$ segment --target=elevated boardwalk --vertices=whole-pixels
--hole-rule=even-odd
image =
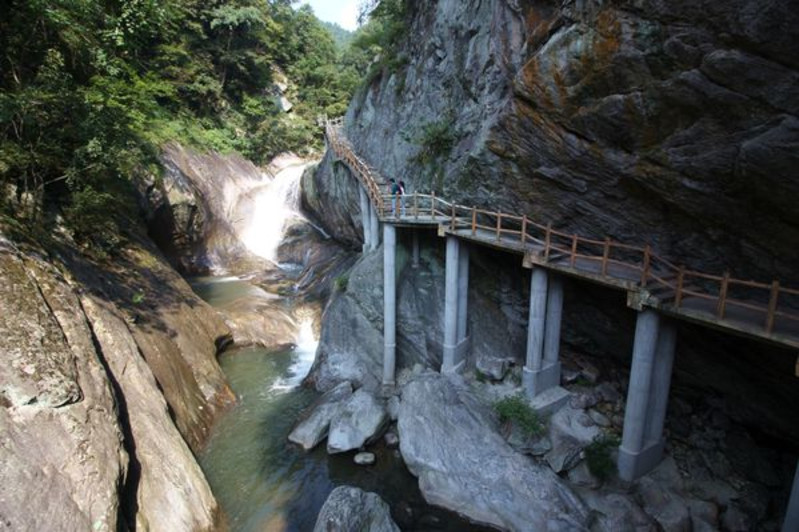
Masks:
[[[799,290],[785,287],[778,280],[768,283],[733,278],[727,273],[719,275],[692,270],[662,258],[650,247],[588,238],[555,230],[551,223],[543,223],[524,215],[488,211],[471,206],[458,205],[432,194],[412,193],[401,198],[405,208],[396,213],[392,209],[394,200],[382,184],[384,180],[357,155],[341,131],[341,119],[326,122],[326,135],[329,146],[337,158],[348,166],[364,188],[381,222],[399,227],[436,227],[440,236],[450,236],[521,255],[526,267],[541,267],[564,275],[628,292],[628,305],[638,310],[650,308],[672,317],[789,348],[799,348]]]

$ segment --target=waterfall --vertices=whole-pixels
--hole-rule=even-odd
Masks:
[[[299,210],[300,201],[299,188],[299,182],[306,167],[307,163],[289,165],[278,172],[270,183],[254,188],[249,194],[250,204],[250,214],[245,222],[240,238],[247,248],[254,254],[276,263],[277,251],[284,234],[287,222],[294,217],[303,217]]]

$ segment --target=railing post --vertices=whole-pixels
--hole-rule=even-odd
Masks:
[[[527,221],[527,216],[523,214],[522,220],[521,233],[520,238],[523,245],[527,244],[526,243]]]
[[[418,219],[418,194],[415,190],[414,195],[414,219]]]
[[[431,218],[435,218],[435,201],[436,197],[434,191],[432,191],[431,198]]]
[[[456,215],[456,207],[454,201],[451,206],[451,230],[455,231],[456,227],[456,221],[455,223]]]
[[[578,237],[575,233],[572,236],[572,242],[570,260],[570,267],[573,268],[575,267],[577,247],[578,243]]]
[[[472,207],[472,213],[471,232],[472,236],[476,236],[476,220],[477,214],[476,207]]]
[[[544,260],[547,261],[549,260],[551,241],[552,222],[548,222],[545,237]]]
[[[720,289],[719,299],[717,308],[717,312],[719,319],[724,319],[729,280],[729,272],[725,272],[722,281]]]
[[[603,253],[601,268],[601,274],[604,278],[607,274],[607,266],[610,250],[610,239],[606,237],[604,246]]]
[[[644,249],[644,255],[642,268],[641,285],[642,288],[646,288],[647,280],[649,274],[651,257],[651,249],[649,245],[646,245]]]
[[[682,299],[682,293],[685,274],[685,267],[681,265],[678,272],[677,283],[675,298],[675,304],[677,309],[679,309],[681,305]]]
[[[500,242],[501,236],[501,223],[502,215],[499,211],[495,214],[497,215],[496,230],[496,240]]]
[[[775,280],[772,284],[766,323],[766,333],[771,334],[773,330],[780,288],[780,282]]]

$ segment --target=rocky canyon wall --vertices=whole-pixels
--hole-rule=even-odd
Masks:
[[[55,245],[48,251],[10,239],[0,227],[0,345],[5,361],[0,370],[0,511],[2,527],[14,530],[218,530],[223,525],[219,508],[192,451],[199,450],[219,412],[235,400],[214,357],[230,333],[213,310],[198,299],[152,246],[144,241],[129,243],[112,264],[89,262],[70,246]]]
[[[434,190],[463,204],[522,213],[566,231],[636,244],[651,244],[658,254],[697,269],[766,281],[777,278],[792,286],[799,285],[797,252],[799,179],[793,173],[799,152],[797,60],[799,10],[789,1],[753,2],[565,1],[443,1],[410,7],[408,35],[399,53],[406,59],[382,70],[354,99],[345,118],[346,133],[361,156],[383,175],[406,180],[409,192]],[[799,399],[794,371],[795,353],[680,323],[675,385],[726,395],[738,420],[778,438],[799,442],[790,406]],[[381,314],[379,263],[365,257],[350,277],[349,291],[329,304],[313,379],[322,389],[345,377],[365,384],[379,379]],[[519,257],[482,251],[472,253],[469,321],[474,333],[472,363],[522,362],[526,330],[528,274],[518,267]],[[443,243],[432,238],[423,243],[423,277],[406,266],[398,271],[398,363],[405,368],[418,362],[436,369],[439,356]],[[635,316],[620,295],[579,283],[567,283],[563,334],[564,348],[629,367]],[[345,167],[327,156],[317,173],[316,182],[337,182],[317,189],[331,227],[359,228],[357,187]],[[419,163],[428,126],[446,124],[453,146]],[[338,365],[348,352],[363,362],[350,368]],[[336,213],[331,204],[349,205]]]
[[[527,214],[567,231],[653,246],[658,253],[697,269],[720,273],[727,267],[738,278],[780,279],[795,286],[799,280],[799,252],[794,244],[799,237],[799,180],[796,176],[799,148],[799,10],[791,0],[712,2],[611,1],[444,1],[410,5],[409,34],[399,54],[408,58],[393,69],[385,68],[354,101],[347,114],[347,133],[361,155],[384,175],[405,179],[411,190],[435,190],[464,203]],[[446,123],[454,144],[424,167],[414,163],[414,158],[424,146],[424,125]]]

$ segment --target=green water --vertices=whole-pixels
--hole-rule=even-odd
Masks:
[[[216,496],[226,514],[233,532],[268,531],[273,532],[292,531],[303,532],[312,530],[319,510],[332,489],[339,485],[353,485],[379,494],[391,507],[394,520],[406,531],[477,531],[486,529],[473,526],[451,513],[426,505],[418,489],[416,479],[407,471],[397,451],[379,444],[369,449],[378,456],[375,466],[363,467],[352,464],[353,453],[330,456],[325,452],[324,443],[308,454],[287,441],[287,436],[301,412],[319,394],[298,386],[313,362],[315,344],[306,338],[295,350],[276,353],[257,348],[235,349],[220,355],[220,363],[239,399],[238,404],[218,422],[200,459],[201,464]],[[247,283],[233,279],[216,280],[205,278],[191,282],[198,294],[214,305],[250,293]]]

